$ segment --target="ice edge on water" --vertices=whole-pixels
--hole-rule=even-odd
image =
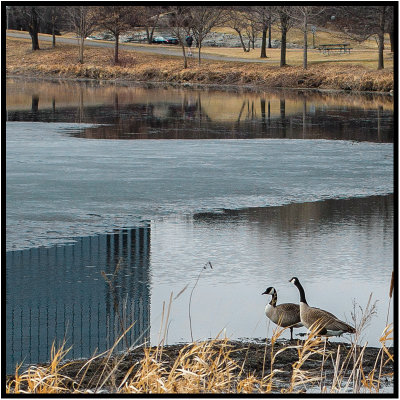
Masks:
[[[142,201],[131,200],[140,192],[121,193],[122,198],[96,199],[95,203],[88,202],[86,209],[80,207],[79,195],[74,201],[76,205],[72,208],[67,206],[56,212],[51,210],[52,198],[48,199],[48,210],[45,204],[40,204],[41,210],[30,221],[25,209],[14,211],[11,200],[7,199],[7,226],[6,251],[74,242],[74,237],[104,233],[130,226],[143,225],[143,220],[154,220],[171,215],[190,215],[203,212],[220,213],[224,210],[237,210],[246,208],[280,206],[292,203],[315,202],[330,199],[341,199],[393,194],[392,171],[392,144],[361,143],[356,153],[352,144],[344,141],[272,139],[224,140],[224,148],[219,140],[178,141],[172,149],[171,141],[151,141],[151,148],[145,143],[110,140],[76,139],[65,134],[69,131],[81,129],[95,124],[22,122],[7,122],[7,139],[12,149],[7,151],[9,181],[19,180],[12,189],[29,194],[48,182],[36,183],[37,177],[53,178],[51,168],[77,168],[92,167],[91,176],[83,174],[82,179],[88,179],[89,184],[97,185],[97,161],[102,169],[100,175],[109,168],[114,169],[107,178],[114,184],[119,179],[117,190],[123,189],[128,185],[136,186],[142,182],[153,198]],[[324,156],[326,162],[335,157],[339,151],[343,165],[336,165],[333,180],[325,184],[326,175],[316,179],[305,176],[319,173],[316,160]],[[193,193],[184,187],[198,182],[210,186],[210,190],[220,189],[224,182],[212,181],[214,173],[218,168],[222,171],[220,180],[227,179],[222,193],[208,193],[203,187],[193,189]],[[367,188],[345,169],[371,168],[366,179],[375,179]],[[276,174],[274,161],[283,159],[287,162],[288,173],[285,169],[286,164],[279,165],[287,175],[268,176],[270,170]],[[21,181],[21,175],[32,172],[29,166],[33,166],[40,171],[32,176],[33,181]],[[308,172],[304,174],[305,185],[299,185],[296,180],[297,168]],[[126,174],[125,166],[141,177],[119,176],[118,168]],[[71,172],[72,184],[81,184],[79,170]],[[163,183],[163,172],[167,187],[147,186],[155,179]],[[108,156],[104,163],[93,158],[97,151]],[[220,161],[206,159],[201,150],[209,152],[213,157],[217,154]],[[273,142],[273,151],[259,148],[267,143]],[[55,155],[55,161],[47,154],[46,145]],[[281,157],[273,154],[275,150],[285,151]],[[248,154],[236,147],[244,145]],[[303,145],[307,143],[308,153],[304,153]],[[262,187],[253,189],[249,182]],[[332,172],[327,169],[328,178],[332,179]],[[155,188],[160,191],[157,195],[150,191]],[[377,173],[373,162],[381,169]],[[313,150],[309,142],[316,143]],[[126,146],[133,150],[127,153]],[[231,185],[237,181],[237,188]],[[343,186],[345,180],[351,182]],[[114,199],[119,201],[114,207]],[[31,155],[38,156],[34,161]],[[248,167],[254,161],[254,167]],[[154,172],[145,170],[154,168]],[[383,173],[385,179],[379,179]],[[156,146],[163,142],[162,147]]]

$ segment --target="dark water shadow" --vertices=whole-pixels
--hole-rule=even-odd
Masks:
[[[40,363],[49,360],[51,345],[54,340],[57,348],[66,338],[66,348],[73,346],[65,358],[75,358],[89,357],[95,353],[102,352],[110,348],[130,324],[135,323],[126,336],[115,349],[118,351],[133,345],[139,345],[149,340],[150,331],[150,227],[126,229],[107,234],[76,238],[75,244],[6,252],[7,277],[6,304],[7,329],[6,334],[6,373],[14,372],[16,363]]]

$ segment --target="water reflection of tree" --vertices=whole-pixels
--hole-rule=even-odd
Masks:
[[[21,110],[26,109],[26,97],[30,98],[33,93],[38,94],[41,100],[42,107],[45,108],[51,105],[51,100],[54,96],[59,104],[63,104],[66,108],[76,106],[78,95],[81,86],[86,91],[85,106],[90,107],[100,104],[111,104],[116,91],[125,104],[147,103],[149,99],[158,97],[160,91],[166,91],[158,85],[145,84],[148,87],[142,87],[114,84],[102,85],[95,81],[91,82],[79,83],[64,81],[54,81],[38,82],[34,80],[8,78],[6,82],[7,86],[6,94],[7,106],[9,110]],[[287,102],[297,101],[300,96],[306,96],[308,103],[324,104],[328,107],[342,105],[352,108],[376,109],[378,106],[382,106],[384,111],[394,111],[394,100],[392,96],[370,93],[357,94],[344,92],[329,92],[311,91],[307,92],[293,90],[269,89],[268,93],[264,91],[247,93],[234,90],[231,96],[251,96],[257,98],[266,96],[273,102],[284,96]],[[172,102],[180,102],[182,89],[168,88]],[[184,89],[184,93],[193,93],[195,97],[199,92],[206,96],[212,96],[213,92]],[[232,93],[227,90],[219,93]]]
[[[38,121],[39,102],[39,97],[37,94],[33,94],[32,97],[32,104],[31,108],[32,120],[34,121]]]
[[[305,138],[306,136],[306,125],[307,107],[307,101],[305,97],[303,99],[303,134],[302,138]]]
[[[84,103],[84,88],[82,87],[81,86],[78,95],[80,96],[78,97],[79,101],[78,100],[77,117],[77,121],[74,122],[77,122],[81,123],[85,122],[85,115],[84,108],[85,110]]]
[[[212,107],[213,93],[198,91],[185,90],[178,100],[163,102],[156,98],[142,103],[132,103],[124,98],[121,102],[121,94],[126,92],[121,88],[115,87],[113,92],[108,91],[110,101],[96,106],[89,105],[92,100],[89,94],[93,88],[81,85],[76,90],[76,107],[74,111],[60,105],[56,107],[58,97],[53,93],[47,111],[42,97],[47,98],[45,93],[32,91],[31,106],[28,114],[21,111],[7,111],[7,120],[33,120],[37,121],[93,123],[103,125],[86,129],[78,136],[89,138],[138,139],[159,138],[277,138],[363,140],[382,142],[393,142],[394,119],[392,113],[373,97],[369,101],[377,107],[353,109],[351,97],[345,99],[349,101],[349,107],[341,99],[336,108],[339,112],[334,112],[335,108],[326,106],[332,102],[332,98],[326,95],[311,95],[307,92],[297,93],[280,92],[280,97],[276,92],[244,95],[238,109],[221,108],[222,115],[215,114],[219,107]],[[314,105],[312,114],[306,109]],[[240,94],[234,94],[240,101]],[[318,98],[321,103],[314,103]],[[39,96],[41,105],[39,109]]]
[[[268,109],[267,120],[266,117],[266,100],[263,96],[262,98],[261,96],[260,101],[261,117],[262,125],[264,129],[268,126],[270,126],[270,101],[268,101]]]
[[[229,224],[235,221],[241,223],[248,223],[250,227],[262,230],[267,228],[283,233],[286,238],[299,230],[306,231],[308,227],[313,226],[320,230],[323,225],[328,225],[337,226],[341,224],[348,224],[349,221],[355,221],[359,220],[371,224],[378,220],[383,220],[383,229],[390,232],[393,228],[393,222],[394,198],[392,194],[385,196],[372,196],[364,198],[334,199],[312,202],[287,204],[289,205],[246,209],[242,210],[225,210],[221,213],[199,213],[194,215],[194,221],[199,223],[216,224]]]

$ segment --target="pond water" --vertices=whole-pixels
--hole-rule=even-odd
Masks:
[[[288,281],[294,275],[302,281],[310,304],[324,308],[351,323],[353,307],[365,307],[371,292],[378,309],[362,339],[375,347],[388,317],[390,279],[393,268],[393,105],[390,97],[288,92],[242,92],[173,88],[30,81],[7,80],[6,171],[6,309],[7,327],[6,370],[11,373],[17,362],[34,363],[48,360],[51,341],[65,338],[72,347],[69,358],[86,357],[110,347],[123,328],[136,321],[120,348],[149,341],[154,344],[159,341],[164,302],[166,315],[171,292],[173,299],[165,335],[168,343],[213,338],[221,331],[231,338],[259,338],[271,336],[273,327],[264,317],[265,297],[260,295],[269,285],[278,289],[278,302],[298,302],[298,291]],[[389,321],[393,320],[390,304]]]

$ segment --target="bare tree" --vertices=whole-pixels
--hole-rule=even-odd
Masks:
[[[248,20],[248,24],[246,27],[245,32],[247,37],[249,41],[249,49],[251,43],[251,47],[254,51],[255,47],[255,43],[259,29],[258,31],[258,26],[254,20],[250,19]]]
[[[269,18],[268,25],[268,48],[272,48],[272,42],[271,44],[272,34],[272,20],[271,13]]]
[[[185,38],[190,31],[191,23],[190,10],[190,6],[171,6],[169,9],[169,16],[170,14],[169,23],[169,28],[171,32],[178,40],[181,46],[183,55],[184,63],[184,68],[187,68],[188,64],[185,49]]]
[[[199,66],[201,63],[201,53],[202,43],[205,38],[211,31],[215,27],[223,23],[224,21],[224,10],[217,6],[195,6],[190,8],[190,21],[193,33],[197,43],[198,49],[198,60]]]
[[[386,24],[385,28],[385,32],[389,33],[390,44],[390,48],[392,53],[394,52],[395,44],[395,34],[394,13],[394,7],[389,5],[386,9],[385,20]]]
[[[287,36],[289,29],[293,26],[294,22],[293,18],[291,18],[290,6],[275,6],[273,12],[276,17],[276,20],[280,29],[281,33],[281,48],[280,63],[280,67],[287,65],[286,60]]]
[[[56,23],[59,16],[57,13],[57,8],[53,6],[51,8],[51,17],[52,35],[52,47],[55,48],[56,44],[55,31]]]
[[[78,42],[79,46],[79,62],[83,63],[84,48],[84,44],[85,38],[91,34],[94,30],[96,26],[96,20],[95,7],[91,6],[71,6],[67,7],[68,13],[71,26],[77,37]]]
[[[315,18],[324,11],[324,7],[318,6],[308,6],[296,6],[290,7],[290,16],[293,20],[297,22],[297,24],[303,32],[304,39],[303,48],[303,68],[307,69],[308,64],[307,57],[308,43],[307,39],[308,35],[308,24],[312,23],[314,18]]]
[[[260,58],[267,58],[266,50],[267,46],[267,33],[270,27],[272,19],[272,6],[252,6],[250,9],[249,16],[259,27],[262,33],[261,49]],[[270,39],[269,42],[270,45]]]
[[[365,5],[361,6],[348,6],[336,7],[330,10],[334,18],[334,25],[342,30],[345,36],[359,42],[362,42],[375,35],[378,39],[378,70],[384,68],[384,33],[388,31],[388,27],[393,23],[393,9],[391,6],[383,5],[369,6],[371,5]]]
[[[385,19],[387,6],[379,6],[379,18],[378,39],[378,70],[384,68],[384,56],[383,52],[384,50],[384,43],[385,23]]]
[[[13,12],[17,14],[21,19],[24,25],[27,26],[28,31],[31,37],[32,43],[32,50],[35,51],[40,49],[38,35],[40,27],[40,22],[42,11],[42,7],[32,6],[13,6]]]
[[[161,16],[164,11],[161,6],[140,6],[139,12],[141,15],[141,19],[143,24],[146,31],[146,35],[148,44],[152,44],[154,33],[155,28],[157,27]]]
[[[65,13],[65,7],[61,6],[47,6],[42,8],[44,9],[42,20],[41,27],[40,31],[46,33],[51,33],[52,37],[52,47],[55,48],[56,44],[56,33],[59,33],[59,29],[62,25],[64,21],[63,17]]]
[[[39,50],[38,34],[43,33],[52,34],[53,38],[53,47],[55,47],[55,36],[60,33],[59,30],[63,25],[63,15],[65,12],[64,6],[39,6],[35,7],[29,6],[6,6],[7,14],[7,24],[11,23],[12,29],[21,29],[26,30],[30,33],[32,40],[32,50]]]
[[[96,8],[97,26],[105,29],[113,35],[115,40],[114,49],[114,64],[118,64],[119,46],[119,40],[121,34],[127,31],[131,28],[131,22],[132,14],[136,11],[134,7],[130,6],[100,6]]]
[[[245,32],[248,25],[248,21],[243,11],[238,9],[236,6],[232,6],[228,12],[227,25],[233,29],[238,33],[241,44],[243,48],[244,52],[248,52],[250,49],[246,47],[245,43],[244,42],[242,33]]]

